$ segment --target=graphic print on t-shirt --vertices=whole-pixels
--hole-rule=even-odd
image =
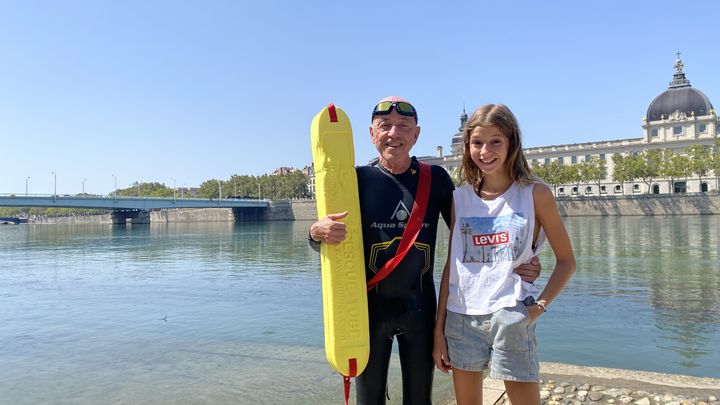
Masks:
[[[525,238],[527,221],[521,212],[495,217],[460,217],[459,222],[459,228],[463,242],[463,248],[462,263],[484,263],[513,262],[522,251]]]

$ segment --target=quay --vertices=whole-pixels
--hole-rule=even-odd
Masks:
[[[541,378],[541,403],[545,405],[568,404],[576,405],[595,404],[681,405],[720,405],[720,378],[697,377],[642,371],[583,366],[546,362],[540,362]],[[502,381],[486,378],[484,382],[483,405],[499,405],[508,404]],[[440,396],[438,403],[444,405],[457,405],[452,390],[452,383],[448,385],[449,392]],[[436,372],[436,378],[449,379],[451,378]]]
[[[151,212],[155,211],[173,209],[215,209],[222,208],[232,210],[233,216],[236,220],[261,220],[267,216],[266,212],[269,205],[268,200],[250,199],[220,199],[144,197],[44,195],[19,196],[11,194],[8,195],[0,195],[0,207],[15,207],[30,208],[37,207],[106,210],[110,211],[110,222],[114,224],[146,224],[150,222]]]
[[[111,197],[102,199],[101,204],[89,205],[86,198],[57,197],[54,207],[95,208],[103,208],[113,211],[108,214],[30,218],[29,222],[42,223],[75,222],[114,223],[112,224],[162,222],[231,222],[317,220],[316,201],[311,199],[295,200],[240,200],[226,199],[218,200],[196,199],[148,198],[118,198],[116,204]],[[581,197],[557,197],[558,208],[561,215],[566,217],[585,216],[654,216],[677,215],[720,215],[720,193],[714,192],[700,193]],[[28,207],[22,199],[0,196],[0,206]],[[50,204],[52,197],[45,197],[44,204]]]

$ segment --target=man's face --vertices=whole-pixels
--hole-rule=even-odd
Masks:
[[[378,115],[374,117],[370,129],[371,141],[376,147],[382,160],[390,162],[402,161],[409,158],[410,151],[418,139],[420,128],[417,124],[414,117],[400,115],[393,109],[388,115]]]

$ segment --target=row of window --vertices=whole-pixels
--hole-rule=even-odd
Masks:
[[[584,195],[594,195],[594,190],[592,186],[586,186],[584,190]],[[623,191],[621,185],[615,185],[613,190],[615,194],[621,194]],[[566,195],[566,187],[558,187],[558,196],[562,196]],[[575,186],[570,189],[570,195],[579,195],[578,189],[579,188]],[[600,195],[607,195],[607,187],[603,184],[600,188]],[[633,184],[633,193],[640,193],[640,184]]]
[[[547,157],[543,159],[543,164],[550,164],[553,159],[558,160],[564,163],[564,157],[560,157],[554,158]],[[578,164],[578,156],[574,155],[570,157],[570,164]],[[607,160],[605,153],[600,153],[598,156],[601,161]],[[533,166],[537,165],[539,161],[538,159],[531,159],[531,165]],[[592,155],[584,155],[584,161],[590,161]]]
[[[678,136],[682,135],[683,133],[683,127],[681,126],[673,126],[672,131],[673,135]],[[698,133],[699,133],[703,134],[707,132],[707,125],[705,124],[700,124],[698,127]],[[658,137],[659,135],[659,129],[654,127],[651,131],[651,136],[654,137]]]
[[[566,194],[566,187],[559,187],[557,191],[557,195],[560,196],[570,195],[575,196],[579,195],[579,191],[577,186],[570,188],[570,193]],[[673,193],[687,193],[687,183],[683,181],[674,182]],[[592,186],[586,186],[584,190],[584,195],[594,195],[594,191]],[[700,184],[700,192],[707,192],[709,188],[708,183],[704,182]],[[652,194],[660,194],[660,186],[655,183],[652,187]],[[623,191],[621,185],[614,185],[614,194],[621,194]],[[641,192],[640,185],[635,183],[633,186],[633,193],[636,194]],[[607,195],[607,189],[605,185],[601,185],[600,188],[600,195]]]

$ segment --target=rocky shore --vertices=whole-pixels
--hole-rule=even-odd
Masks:
[[[720,405],[720,379],[684,376],[659,373],[604,368],[575,366],[555,363],[541,363],[541,404],[546,405],[594,405],[617,404],[657,405]],[[498,405],[509,404],[502,382],[486,378],[484,386],[483,405]],[[453,405],[457,403],[454,399],[450,398],[442,404]]]

